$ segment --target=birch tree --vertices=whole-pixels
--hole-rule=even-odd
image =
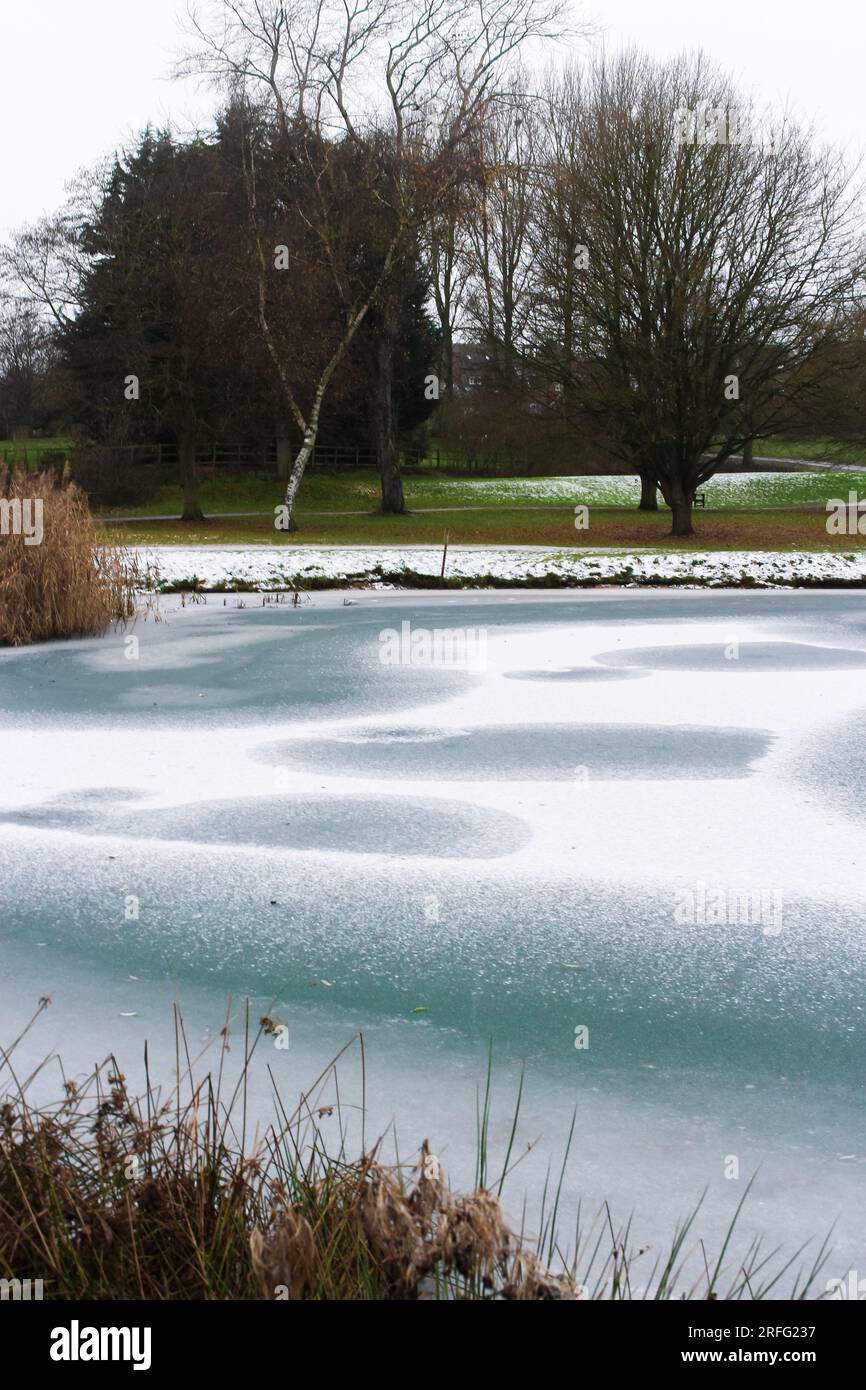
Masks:
[[[272,257],[262,235],[263,212],[255,165],[260,154],[251,140],[246,174],[259,326],[300,445],[287,479],[285,499],[289,527],[294,527],[297,493],[316,443],[323,402],[362,322],[380,300],[434,217],[449,207],[477,165],[477,134],[484,117],[499,96],[510,63],[528,38],[561,33],[561,0],[443,0],[296,0],[224,0],[190,16],[192,47],[182,67],[267,99],[286,147],[297,146],[299,133],[307,177],[296,182],[288,170],[281,198],[288,215],[301,221],[318,243],[321,260],[329,267],[340,320],[330,337],[311,394],[302,399],[287,365],[271,307]],[[343,227],[328,191],[336,148],[350,145],[368,169],[367,193],[386,232],[372,267],[348,255]]]

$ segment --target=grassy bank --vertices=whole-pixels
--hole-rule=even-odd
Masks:
[[[0,440],[0,462],[38,469],[43,454],[65,453],[71,450],[72,442],[66,435],[38,439]]]
[[[609,475],[590,477],[473,479],[427,475],[406,475],[403,490],[409,511],[479,508],[522,511],[530,507],[569,511],[578,503],[594,508],[635,508],[640,494],[635,477]],[[766,474],[717,474],[705,487],[707,510],[811,507],[823,509],[829,497],[847,497],[850,488],[866,493],[866,472],[821,471]],[[381,500],[378,479],[373,472],[360,470],[329,474],[313,470],[306,475],[299,492],[298,509],[302,524],[323,523],[322,512],[375,513]],[[206,513],[263,513],[266,526],[281,498],[280,484],[266,473],[205,480],[202,485],[202,506]],[[137,508],[114,508],[104,512],[105,516],[131,514],[172,517],[179,515],[183,501],[179,487],[164,487],[152,501]]]
[[[863,545],[860,537],[828,535],[824,509],[738,509],[696,512],[694,535],[686,540],[671,541],[669,512],[643,513],[621,507],[591,508],[588,529],[575,530],[573,506],[550,506],[536,509],[527,507],[470,509],[441,512],[418,512],[399,517],[386,517],[372,513],[345,515],[317,515],[302,508],[298,512],[299,531],[290,535],[275,530],[270,517],[221,519],[188,525],[172,520],[105,527],[104,536],[112,543],[126,546],[163,545],[271,545],[289,554],[306,546],[335,545],[402,546],[417,544],[441,545],[446,526],[451,545],[538,545],[548,547],[573,546],[578,552],[600,547],[684,550],[806,550],[848,552]]]
[[[363,1069],[363,1039],[353,1039],[290,1110],[281,1096],[275,1098],[276,1122],[256,1142],[248,1138],[247,1085],[255,1049],[279,1039],[282,1023],[266,1015],[253,1030],[246,1014],[240,1079],[228,1080],[229,1025],[221,1032],[216,1069],[197,1075],[181,1020],[177,1019],[176,1081],[167,1094],[148,1077],[144,1095],[134,1097],[113,1055],[82,1081],[67,1079],[56,1105],[31,1106],[27,1095],[51,1059],[27,1078],[17,1071],[17,1051],[35,1019],[0,1057],[5,1092],[0,1110],[0,1278],[42,1280],[47,1299],[527,1300],[815,1297],[826,1246],[800,1269],[803,1249],[786,1259],[753,1241],[742,1259],[729,1256],[732,1236],[749,1189],[743,1194],[720,1252],[711,1260],[696,1235],[697,1209],[680,1225],[665,1252],[634,1251],[628,1226],[617,1230],[606,1206],[591,1223],[566,1234],[557,1218],[569,1155],[542,1198],[534,1237],[509,1229],[502,1208],[503,1189],[516,1168],[520,1091],[505,1152],[494,1172],[489,1139],[491,1105],[490,1072],[479,1096],[476,1183],[471,1193],[453,1193],[426,1142],[410,1164],[386,1165],[379,1142],[348,1154],[337,1067],[349,1048],[358,1048]]]
[[[753,452],[756,457],[764,456],[809,461],[829,461],[866,466],[866,449],[862,445],[850,444],[841,444],[831,439],[805,440],[792,441],[774,438],[754,440]]]

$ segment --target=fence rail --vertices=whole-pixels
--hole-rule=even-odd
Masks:
[[[0,455],[0,462],[21,463],[27,468],[61,467],[68,461],[75,468],[76,460],[87,468],[100,467],[163,471],[176,469],[179,462],[178,445],[171,443],[116,445],[81,445],[45,443],[30,440],[5,446]],[[468,450],[459,453],[448,450],[408,448],[399,452],[400,467],[410,472],[421,468],[486,477],[535,473],[540,469],[526,458],[512,455],[484,455]],[[266,443],[253,444],[241,442],[214,441],[200,446],[195,453],[198,470],[202,478],[247,472],[278,472],[278,454],[276,441],[272,439]],[[308,467],[325,471],[378,470],[378,461],[374,450],[352,445],[320,444],[315,446]]]

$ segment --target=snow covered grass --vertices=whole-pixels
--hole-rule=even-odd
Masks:
[[[464,479],[407,478],[406,491],[412,505],[465,505],[471,501],[478,505],[562,504],[579,503],[595,507],[636,506],[639,499],[639,486],[636,477],[604,475],[587,477],[496,479],[468,482]],[[741,474],[716,474],[703,488],[709,508],[822,505],[831,497],[847,497],[850,488],[866,496],[866,472],[819,470],[820,471]]]
[[[866,585],[866,550],[839,553],[718,551],[669,553],[634,550],[582,554],[571,548],[515,547],[448,549],[445,580],[456,587],[482,584],[579,587],[600,584],[679,584],[715,587],[737,586]],[[337,587],[349,581],[414,586],[423,580],[433,587],[440,583],[441,550],[422,547],[307,547],[287,558],[267,546],[237,548],[156,546],[141,557],[158,572],[159,589],[260,590],[313,587]]]
[[[631,507],[637,504],[640,489],[636,477],[615,475],[476,479],[433,474],[404,476],[404,489],[409,509],[567,506],[581,503],[593,507]],[[755,474],[718,473],[705,487],[709,508],[776,507],[824,504],[829,497],[846,496],[850,487],[866,493],[866,471],[819,470]],[[351,470],[336,475],[312,471],[305,477],[299,496],[299,514],[308,518],[314,513],[375,511],[379,505],[379,483],[374,471]],[[202,503],[206,513],[271,513],[280,496],[280,485],[265,473],[236,478],[219,478],[202,483]],[[113,510],[159,516],[177,516],[182,508],[179,488],[167,487],[151,502],[137,509],[123,508]]]
[[[657,547],[664,555],[671,548],[669,511],[639,512],[636,479],[623,476],[471,480],[412,476],[406,479],[408,513],[389,517],[379,512],[375,475],[313,478],[302,488],[298,532],[290,540],[275,528],[273,506],[279,495],[273,480],[260,479],[257,507],[251,493],[228,507],[228,496],[203,498],[208,519],[191,526],[166,513],[141,520],[106,524],[104,537],[129,548],[225,549],[273,547],[273,565],[307,567],[322,550],[409,550],[442,544],[446,528],[453,548],[475,546],[491,552],[516,545],[558,551],[572,544],[599,554],[611,551],[630,554]],[[851,492],[866,497],[866,471],[819,470],[811,473],[719,474],[705,487],[706,509],[694,512],[695,537],[677,545],[676,552],[785,553],[847,549],[851,543],[826,531],[828,501],[847,500]],[[582,530],[576,531],[578,506],[586,507]],[[300,547],[311,553],[305,561],[294,554]]]
[[[820,471],[747,474],[716,474],[704,487],[708,508],[739,507],[775,507],[809,505],[825,506],[828,499],[836,497],[847,498],[850,489],[866,492],[866,472],[827,470]]]

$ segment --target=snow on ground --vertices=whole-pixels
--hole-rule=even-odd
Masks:
[[[445,576],[470,580],[489,576],[518,583],[553,575],[572,583],[684,582],[712,586],[751,584],[786,586],[809,580],[829,583],[866,583],[866,549],[840,553],[734,551],[698,552],[606,551],[580,552],[570,547],[449,547]],[[290,587],[296,581],[327,578],[338,584],[350,576],[379,576],[404,571],[437,578],[441,568],[441,548],[428,546],[394,547],[299,547],[290,551],[266,546],[153,547],[141,553],[141,560],[157,569],[159,587],[175,587],[188,581],[204,588],[252,586],[264,589]]]
[[[597,475],[531,478],[453,479],[435,477],[407,479],[407,488],[413,499],[421,502],[428,494],[440,497],[451,492],[463,499],[469,486],[474,497],[477,493],[479,505],[496,506],[534,502],[568,504],[579,501],[594,505],[637,505],[641,488],[638,479],[632,476]]]
[[[849,489],[866,489],[866,472],[859,466],[827,464],[807,470],[758,473],[717,473],[700,490],[705,494],[708,508],[813,505],[823,506],[830,497],[846,497]],[[501,506],[538,503],[566,505],[580,503],[595,507],[636,506],[639,498],[639,483],[636,477],[628,475],[589,475],[561,477],[473,479],[469,485],[479,505]],[[467,490],[467,479],[423,478],[407,478],[407,489],[414,505],[423,505],[428,497],[435,497],[438,503],[451,492],[462,500]]]

